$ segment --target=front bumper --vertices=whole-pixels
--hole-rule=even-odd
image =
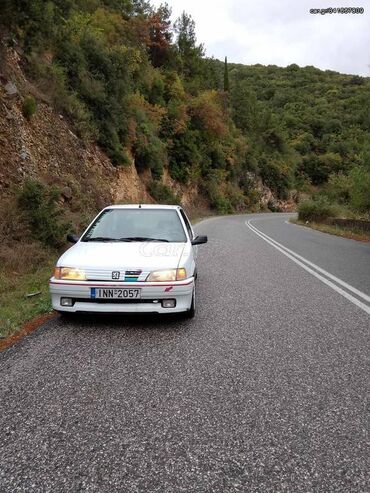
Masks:
[[[58,280],[54,278],[50,279],[49,285],[52,301],[52,305],[55,310],[72,313],[81,312],[122,313],[172,313],[185,312],[189,310],[191,306],[192,297],[194,286],[194,277],[182,281],[178,281],[169,283],[127,282],[112,282],[74,281]],[[141,288],[141,300],[107,300],[101,301],[92,299],[90,293],[92,287],[113,288]],[[162,308],[161,301],[166,299],[172,299],[176,300],[176,306],[173,308]],[[69,307],[61,305],[61,298],[72,298],[73,302],[73,306]]]

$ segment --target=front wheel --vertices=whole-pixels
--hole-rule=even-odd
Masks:
[[[191,305],[189,310],[188,311],[184,313],[185,318],[188,319],[194,318],[196,311],[196,294],[195,285],[193,291],[193,292]]]
[[[63,319],[67,321],[70,320],[74,320],[72,319],[76,318],[76,313],[74,312],[62,311],[56,310],[60,317]]]

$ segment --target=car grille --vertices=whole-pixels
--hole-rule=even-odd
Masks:
[[[104,281],[127,282],[144,282],[149,274],[149,271],[144,271],[132,269],[103,269],[86,269],[86,279],[89,281]],[[119,278],[112,277],[114,272],[119,272]]]

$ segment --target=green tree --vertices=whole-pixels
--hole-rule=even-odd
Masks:
[[[227,57],[225,57],[224,72],[224,92],[226,92],[228,93],[230,88],[229,85],[229,79],[228,66]]]
[[[256,94],[250,87],[246,81],[236,81],[232,87],[230,98],[233,120],[238,128],[239,128],[244,132],[252,131],[256,128],[257,112],[257,99]]]
[[[180,57],[181,63],[180,70],[186,78],[191,78],[197,76],[201,72],[202,56],[204,56],[204,49],[202,44],[198,45],[197,44],[195,29],[195,23],[191,16],[183,12],[179,18],[176,21],[174,25],[174,30],[177,36],[176,39],[176,46]]]

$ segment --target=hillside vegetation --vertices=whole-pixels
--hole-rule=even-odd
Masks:
[[[46,309],[49,305],[45,282],[58,248],[63,248],[66,229],[81,230],[93,213],[111,201],[151,201],[192,204],[192,197],[219,213],[266,210],[286,210],[302,198],[311,198],[300,206],[305,217],[339,216],[368,217],[370,206],[370,79],[294,65],[286,67],[230,64],[206,57],[204,47],[198,42],[192,17],[185,13],[173,24],[168,5],[155,8],[144,0],[3,0],[0,4],[0,207],[8,212],[0,215],[0,290],[3,318],[0,322],[0,332],[7,333],[23,320]],[[24,301],[25,292],[42,290],[42,297]],[[14,76],[18,85],[16,99],[12,97]]]
[[[27,73],[50,98],[56,108],[70,118],[79,136],[87,141],[96,140],[115,166],[124,166],[132,155],[138,170],[150,169],[153,181],[160,181],[166,167],[172,178],[189,186],[198,185],[213,207],[222,212],[258,207],[261,192],[256,186],[259,179],[273,191],[276,198],[287,199],[291,190],[310,191],[312,186],[329,185],[332,195],[338,193],[338,200],[350,201],[349,194],[341,189],[350,187],[360,176],[367,181],[370,164],[369,120],[370,116],[370,79],[290,65],[286,68],[256,66],[230,65],[205,57],[203,46],[197,43],[194,22],[185,12],[172,26],[168,5],[156,9],[147,2],[138,0],[74,0],[32,1],[9,0],[2,3],[1,19],[9,34],[8,41],[21,48]],[[24,104],[29,119],[36,110],[32,99]]]

